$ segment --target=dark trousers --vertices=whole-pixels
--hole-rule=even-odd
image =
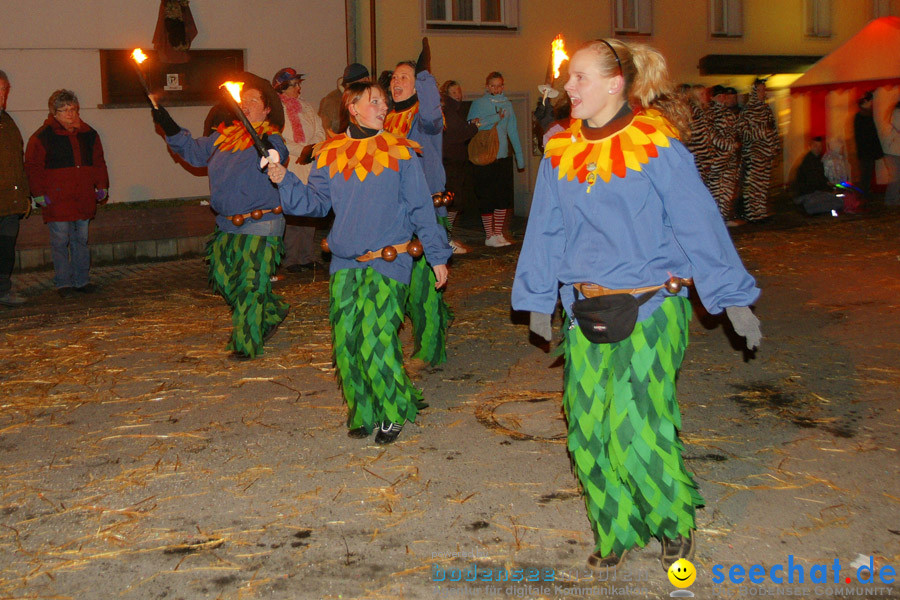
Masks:
[[[475,192],[478,202],[479,209],[481,214],[492,214],[495,209],[512,209],[514,202],[514,188],[512,164],[512,156],[498,159],[489,165],[481,166],[473,165],[474,173]]]
[[[0,295],[4,294],[11,289],[11,274],[15,265],[15,248],[16,240],[19,229],[19,222],[20,216],[16,214],[0,217]]]
[[[472,172],[474,165],[467,160],[457,161],[445,159],[443,163],[446,175],[446,190],[454,194],[454,199],[452,204],[448,209],[452,211],[463,212],[467,209],[472,209],[474,202],[474,192]]]
[[[860,169],[860,188],[866,197],[870,197],[871,193],[871,188],[875,172],[875,159],[867,158],[858,158],[858,161]]]

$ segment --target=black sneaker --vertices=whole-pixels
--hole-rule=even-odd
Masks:
[[[374,440],[376,444],[386,445],[393,443],[398,437],[402,430],[403,426],[389,421],[385,421],[380,424]]]
[[[356,439],[360,439],[368,437],[369,433],[364,427],[357,427],[359,428],[350,429],[348,432],[348,437]]]
[[[57,292],[61,297],[66,298],[70,297],[74,295],[74,291],[72,287],[63,287],[57,288]]]
[[[83,286],[73,288],[75,292],[84,293],[93,293],[98,290],[98,286],[92,283],[89,283]]]

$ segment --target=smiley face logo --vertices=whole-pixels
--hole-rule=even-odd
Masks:
[[[686,588],[692,585],[695,581],[697,572],[693,564],[686,559],[682,558],[671,565],[668,570],[668,577],[672,585],[678,588]]]

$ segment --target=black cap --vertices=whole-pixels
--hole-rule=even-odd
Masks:
[[[722,94],[726,94],[728,89],[721,85],[716,85],[714,86],[713,86],[710,93],[714,97]]]
[[[342,85],[346,85],[369,77],[369,72],[367,68],[361,64],[357,63],[351,63],[345,69],[342,78]]]

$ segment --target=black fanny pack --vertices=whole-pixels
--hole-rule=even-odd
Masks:
[[[576,299],[572,306],[572,315],[586,338],[593,343],[612,343],[620,341],[630,336],[636,325],[639,307],[655,295],[657,291],[649,291],[637,296],[626,293],[613,294],[579,299],[579,291],[574,289]],[[573,322],[570,327],[575,327]]]

